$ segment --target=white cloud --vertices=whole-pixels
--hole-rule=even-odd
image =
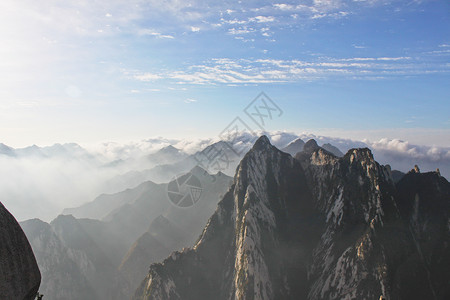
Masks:
[[[149,36],[153,36],[158,38],[169,39],[174,39],[174,36],[160,33],[155,31],[151,29],[141,29],[138,31],[138,35],[145,36],[145,35]]]
[[[289,82],[297,82],[303,80],[316,80],[326,78],[344,78],[352,80],[358,79],[375,80],[385,79],[395,76],[415,75],[444,72],[450,72],[450,66],[429,62],[430,63],[420,62],[410,57],[365,57],[343,58],[317,57],[310,60],[300,60],[294,59],[290,60],[270,59],[236,59],[220,58],[208,60],[202,64],[189,66],[182,70],[174,70],[162,72],[140,72],[132,77],[141,81],[149,81],[159,79],[174,80],[179,84],[237,84],[260,83]],[[238,29],[233,28],[229,32],[237,38],[244,39],[241,35],[248,34],[254,32],[254,28],[244,28]]]
[[[191,26],[191,31],[194,32],[199,32],[200,30],[200,28],[199,27]]]
[[[274,22],[275,20],[276,19],[272,16],[257,16],[255,17],[249,19],[249,20],[254,22],[261,23]]]
[[[140,81],[151,81],[163,78],[159,75],[150,73],[144,73],[142,74],[134,75],[134,78]]]
[[[250,27],[244,27],[240,28],[230,28],[228,31],[229,34],[236,35],[240,35],[247,34],[255,32],[255,29]]]

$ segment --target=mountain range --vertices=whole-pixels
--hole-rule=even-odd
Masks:
[[[171,204],[167,192],[167,183],[161,184],[145,182],[133,189],[128,189],[117,194],[103,195],[77,209],[67,210],[75,214],[61,215],[48,224],[38,219],[32,219],[20,223],[30,243],[42,274],[40,292],[50,299],[129,299],[147,272],[151,263],[159,261],[174,251],[193,245],[208,219],[214,211],[218,201],[231,183],[231,178],[222,173],[210,174],[200,167],[195,167],[190,172],[199,180],[202,190],[202,196],[196,204],[188,208],[181,208]]]
[[[41,293],[51,299],[344,299],[446,299],[450,297],[448,266],[450,262],[450,184],[438,171],[421,173],[418,166],[406,173],[378,163],[369,148],[352,148],[344,154],[332,144],[297,138],[286,144],[278,140],[279,149],[265,136],[261,136],[248,152],[245,144],[237,148],[222,140],[190,155],[170,145],[152,154],[138,159],[157,166],[117,176],[108,183],[119,192],[100,195],[92,201],[69,209],[49,223],[34,218],[20,223],[32,248],[42,275]],[[42,148],[35,146],[19,151],[1,144],[0,149],[4,157],[44,157],[48,160],[58,157],[71,158],[70,148],[80,154],[78,159],[92,158],[76,145],[68,144]],[[180,206],[170,195],[189,192],[191,204]],[[97,165],[100,169],[128,165],[128,160],[118,160],[111,165]],[[161,183],[149,182],[148,177],[159,179]],[[36,293],[39,284],[27,288]],[[234,172],[234,179],[222,172]]]
[[[450,227],[450,183],[437,172],[421,173],[416,167],[395,183],[389,166],[379,165],[368,148],[351,149],[341,158],[320,147],[313,141],[308,141],[295,158],[271,145],[267,137],[262,136],[243,158],[236,171],[233,184],[223,198],[194,246],[172,254],[162,262],[153,264],[132,299],[446,299],[450,297],[448,265],[450,261]]]

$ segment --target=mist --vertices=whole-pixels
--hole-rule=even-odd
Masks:
[[[30,147],[21,149],[5,148],[0,154],[0,200],[20,221],[37,217],[48,222],[52,220],[66,208],[78,206],[93,200],[102,193],[114,193],[139,185],[140,176],[134,181],[122,179],[133,176],[133,172],[148,170],[159,164],[171,164],[220,140],[216,138],[184,140],[168,139],[158,137],[135,142],[121,143],[109,142],[83,148],[75,144],[56,145],[49,147]],[[450,150],[444,147],[413,145],[406,141],[387,139],[376,141],[357,141],[332,137],[276,131],[277,132],[258,132],[258,134],[267,134],[273,144],[280,149],[296,139],[300,138],[305,141],[315,139],[319,145],[330,143],[345,153],[352,148],[370,147],[376,160],[382,164],[389,164],[391,168],[406,172],[410,170],[417,164],[423,172],[439,169],[443,176],[450,178]],[[247,134],[242,134],[229,143],[234,147],[246,150],[251,147],[254,137]],[[158,151],[170,144],[180,150],[180,158],[162,158]],[[160,183],[156,176],[147,179]],[[228,172],[231,177],[233,172]]]

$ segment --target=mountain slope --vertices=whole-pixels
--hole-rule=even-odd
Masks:
[[[154,237],[150,233],[146,232],[134,243],[125,256],[118,270],[122,276],[124,282],[121,284],[122,292],[129,297],[138,286],[140,281],[145,275],[148,270],[149,266],[153,263],[163,259],[165,257],[170,254],[170,250],[168,249]]]
[[[298,138],[290,143],[285,147],[282,149],[281,150],[292,155],[293,156],[299,152],[303,151],[303,146],[304,148],[305,143],[302,139]]]
[[[95,299],[98,297],[84,273],[93,268],[92,263],[87,259],[83,259],[84,263],[83,271],[76,260],[84,256],[80,251],[75,251],[68,248],[64,244],[55,233],[49,224],[37,219],[33,219],[21,222],[21,225],[29,240],[37,259],[37,262],[41,269],[42,273],[42,283],[39,292],[49,299]]]
[[[125,204],[134,202],[140,197],[146,194],[152,194],[154,190],[158,190],[158,185],[150,181],[146,181],[133,188],[130,188],[114,194],[103,194],[97,197],[92,201],[75,208],[68,208],[64,209],[62,214],[66,215],[70,214],[77,218],[85,218],[98,219],[100,220],[104,218],[113,211]]]
[[[311,195],[305,185],[306,181],[300,165],[289,155],[271,146],[267,138],[263,137],[258,140],[251,151],[245,156],[237,170],[234,184],[223,198],[195,247],[182,253],[175,253],[161,264],[152,265],[150,272],[136,293],[135,299],[226,299],[230,298],[245,299],[249,294],[265,299],[287,296],[290,292],[294,296],[300,297],[306,293],[306,288],[293,281],[306,277],[306,268],[300,264],[293,264],[293,262],[305,260],[304,256],[311,244],[308,240],[315,228],[306,215],[315,215]],[[305,249],[292,255],[298,247]],[[305,235],[295,234],[300,229]]]
[[[449,183],[437,174],[428,182],[424,173],[416,183],[407,174],[395,187],[389,168],[379,165],[368,148],[352,149],[341,159],[318,146],[314,140],[308,141],[295,159],[272,146],[266,137],[261,137],[239,165],[232,186],[222,199],[195,246],[173,254],[162,263],[152,265],[148,274],[136,292],[134,299],[378,299],[382,296],[387,299],[441,299],[448,295],[449,276],[444,267],[448,261]],[[420,293],[411,292],[411,283]]]

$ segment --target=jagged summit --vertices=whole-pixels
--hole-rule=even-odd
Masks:
[[[261,150],[265,149],[269,146],[272,146],[269,139],[266,135],[263,135],[257,139],[253,146],[252,150]]]
[[[307,141],[304,146],[303,149],[304,152],[310,153],[320,148],[317,143],[314,139],[311,139]]]
[[[368,148],[354,148],[349,150],[348,150],[346,154],[345,153],[344,158],[348,158],[352,161],[356,160],[357,161],[366,160],[375,161],[371,150]]]
[[[338,157],[322,148],[313,140],[306,142],[304,151],[297,154],[295,158],[271,145],[268,137],[262,136],[240,162],[231,187],[219,203],[216,211],[210,219],[198,241],[193,248],[174,253],[162,263],[152,265],[148,274],[136,292],[134,299],[265,299],[414,299],[414,292],[410,292],[410,285],[419,286],[425,283],[429,286],[419,296],[424,299],[447,295],[445,282],[448,278],[443,267],[437,267],[438,261],[449,261],[447,225],[448,219],[449,184],[434,172],[430,175],[418,173],[408,174],[395,187],[390,168],[377,164],[369,148],[351,149],[342,157]],[[419,186],[428,186],[423,190],[413,190],[416,178]],[[434,219],[439,220],[438,226],[426,225]],[[443,277],[434,286],[430,278]],[[421,241],[424,236],[432,236],[431,242]],[[429,251],[432,245],[438,245],[438,252]],[[433,262],[433,270],[429,270],[428,261]]]

